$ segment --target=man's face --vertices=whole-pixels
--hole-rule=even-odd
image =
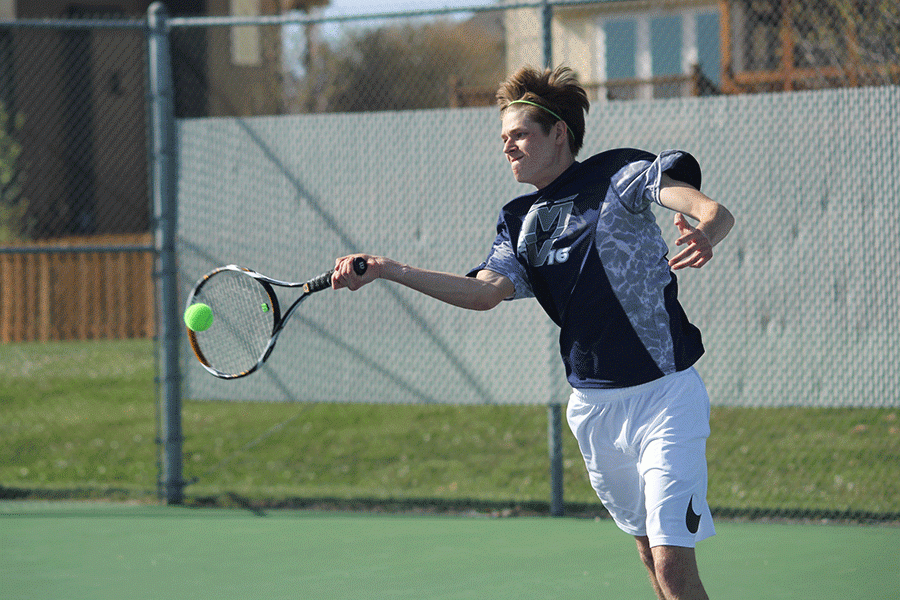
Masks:
[[[530,118],[525,110],[515,107],[506,110],[502,118],[501,138],[503,142],[503,151],[511,166],[514,177],[518,182],[530,184],[540,189],[552,182],[559,174],[557,162],[559,158],[556,140],[558,125],[551,128],[550,134],[545,134],[540,124]]]

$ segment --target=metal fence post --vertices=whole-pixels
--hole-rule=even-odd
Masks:
[[[542,0],[541,9],[542,54],[543,61],[546,68],[552,68],[552,26],[553,8],[549,0]]]
[[[174,193],[175,154],[173,145],[174,113],[174,101],[166,10],[162,2],[154,2],[148,9],[149,36],[148,49],[150,100],[151,155],[152,191],[155,222],[156,286],[159,312],[158,319],[158,360],[161,383],[161,443],[163,447],[163,470],[160,494],[168,504],[182,504],[184,489],[182,455],[181,390],[179,350],[180,332],[175,243],[177,208]]]
[[[548,408],[548,444],[550,468],[550,481],[551,487],[550,512],[551,516],[564,516],[563,465],[562,432],[561,426],[562,420],[562,408],[551,396]],[[549,0],[542,0],[541,9],[542,55],[545,67],[552,68],[552,35],[551,31],[553,11]]]

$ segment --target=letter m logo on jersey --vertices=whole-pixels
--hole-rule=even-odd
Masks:
[[[569,248],[553,249],[554,244],[564,232],[568,224],[573,207],[573,196],[560,202],[551,204],[541,204],[537,203],[532,206],[524,219],[517,249],[518,254],[527,258],[528,263],[533,267],[548,265],[564,262],[568,259]]]

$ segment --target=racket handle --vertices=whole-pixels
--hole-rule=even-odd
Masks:
[[[313,293],[324,289],[330,286],[333,269],[311,280],[304,285],[304,291],[307,293]],[[363,275],[367,269],[367,264],[365,259],[361,257],[356,257],[353,262],[353,268],[357,275]]]

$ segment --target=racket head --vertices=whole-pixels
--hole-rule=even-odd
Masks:
[[[187,330],[188,339],[192,349],[202,366],[212,374],[223,379],[234,379],[248,375],[256,370],[265,359],[270,351],[281,320],[281,309],[273,288],[262,276],[249,269],[233,265],[229,265],[214,270],[204,276],[196,285],[187,299],[186,308],[196,303],[206,303],[213,311],[213,324],[204,331]]]

